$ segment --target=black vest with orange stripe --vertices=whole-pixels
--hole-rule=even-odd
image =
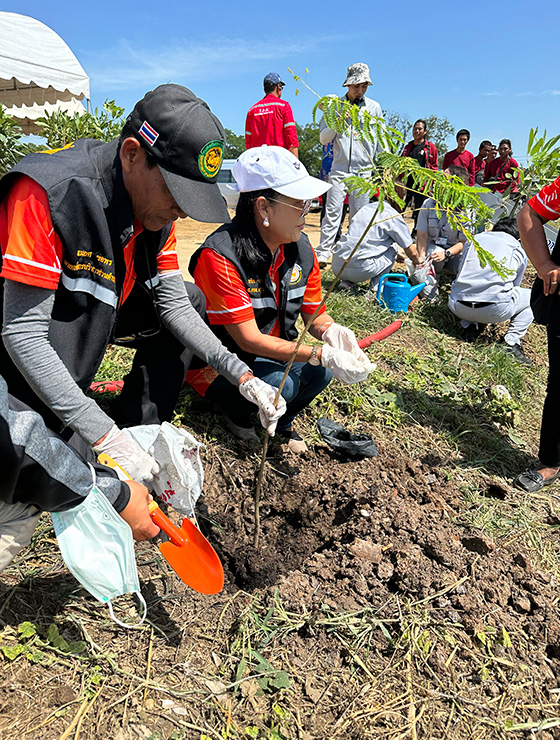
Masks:
[[[280,330],[279,337],[291,341],[295,340],[298,334],[296,322],[300,314],[308,279],[314,266],[314,252],[307,236],[303,233],[298,241],[284,245],[284,260],[278,271],[279,288],[277,300],[274,288],[269,273],[274,255],[257,234],[257,245],[264,258],[255,269],[251,267],[241,260],[235,249],[233,238],[236,232],[236,219],[230,224],[225,224],[207,238],[201,247],[192,255],[189,265],[189,270],[193,275],[201,252],[205,249],[211,249],[232,263],[241,278],[250,298],[258,328],[264,334],[270,334],[278,319]],[[256,356],[242,351],[223,326],[213,325],[212,329],[225,346],[250,365]]]

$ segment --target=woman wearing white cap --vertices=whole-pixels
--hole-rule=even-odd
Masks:
[[[301,313],[306,320],[314,313],[321,300],[321,277],[315,253],[303,229],[311,200],[326,192],[331,186],[310,176],[301,162],[287,150],[276,146],[264,146],[246,150],[232,169],[240,195],[235,219],[210,235],[191,259],[190,268],[196,283],[206,294],[208,320],[217,335],[250,365],[255,375],[278,387],[286,365],[292,354],[297,336],[296,322]],[[277,431],[293,452],[303,452],[308,448],[293,427],[294,417],[325,388],[333,376],[347,384],[366,379],[373,366],[360,348],[352,331],[335,323],[323,307],[310,326],[310,335],[326,343],[321,346],[301,344],[282,392],[287,404],[287,412],[280,420]],[[230,430],[241,439],[257,439],[251,420],[252,408],[243,398],[240,404],[230,391],[224,378],[207,368],[201,371],[192,370],[186,375],[190,384],[220,409]]]

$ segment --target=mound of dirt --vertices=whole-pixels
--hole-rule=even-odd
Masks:
[[[260,548],[254,549],[254,492],[258,455],[244,448],[211,444],[207,454],[205,492],[200,502],[202,527],[216,548],[227,572],[224,592],[211,598],[192,592],[179,582],[149,542],[136,548],[142,586],[149,608],[150,627],[126,633],[108,620],[104,608],[87,598],[63,569],[55,547],[43,539],[8,572],[1,617],[5,626],[1,644],[14,643],[17,626],[29,619],[43,636],[49,624],[56,621],[65,640],[85,640],[84,654],[75,658],[40,657],[4,662],[0,692],[0,738],[16,738],[40,726],[42,740],[58,740],[87,696],[93,705],[80,726],[81,740],[149,738],[161,740],[227,736],[240,739],[248,726],[256,728],[252,737],[362,740],[366,737],[503,738],[507,726],[537,727],[544,718],[558,715],[560,640],[556,582],[512,542],[502,546],[456,520],[467,504],[456,483],[428,461],[405,459],[398,447],[380,446],[378,459],[346,461],[322,445],[302,457],[272,455],[267,466],[261,509]],[[490,484],[487,495],[499,498],[515,495],[498,484]],[[542,738],[560,737],[559,729],[552,721]],[[270,716],[279,716],[277,730],[271,735]],[[278,708],[282,690],[290,710]],[[100,685],[105,699],[93,703]],[[230,725],[238,734],[222,735]]]

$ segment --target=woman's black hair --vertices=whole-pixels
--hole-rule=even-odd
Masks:
[[[418,123],[422,124],[426,134],[427,132],[427,124],[426,120],[422,119],[417,119],[413,125],[413,129]]]
[[[270,200],[275,200],[278,194],[271,188],[267,189],[240,193],[235,215],[236,232],[233,238],[233,245],[242,263],[245,263],[248,267],[255,268],[270,257],[270,249],[265,251],[258,246],[262,243],[255,222],[255,202],[260,196]]]
[[[509,150],[510,148],[510,154],[512,154],[512,144],[510,139],[506,138],[505,138],[500,141],[499,146],[500,146],[505,143],[506,145],[507,143]]]

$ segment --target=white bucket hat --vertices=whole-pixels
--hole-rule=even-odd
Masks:
[[[251,148],[242,153],[233,167],[232,172],[236,182],[231,188],[240,192],[248,192],[267,189],[272,189],[279,193],[298,200],[306,200],[316,198],[330,189],[331,185],[319,179],[309,175],[304,165],[289,151],[280,146],[263,146]]]
[[[373,84],[370,77],[370,73],[368,65],[364,63],[356,63],[349,66],[347,72],[347,76],[342,86],[355,85],[365,83],[369,85]]]

